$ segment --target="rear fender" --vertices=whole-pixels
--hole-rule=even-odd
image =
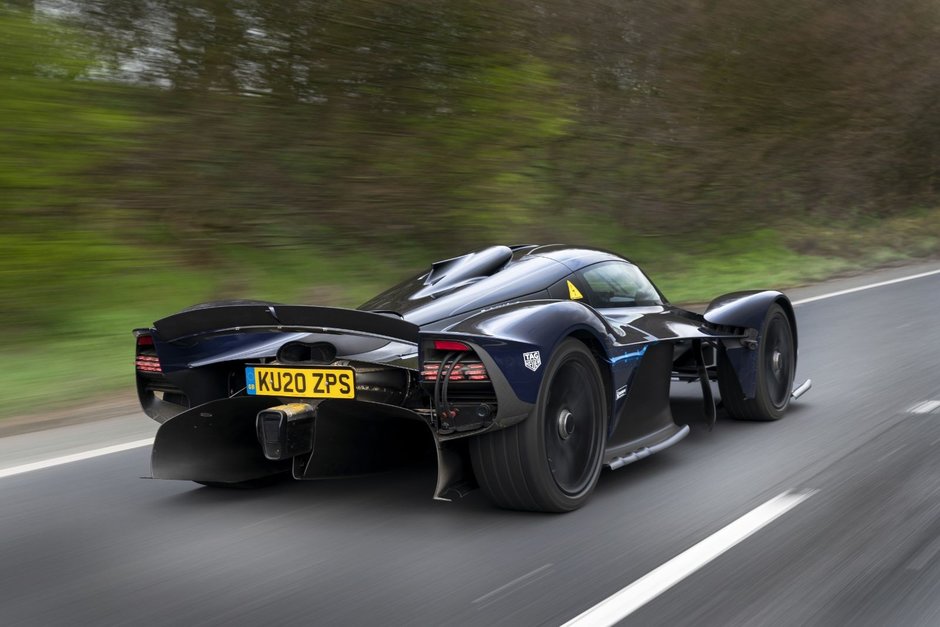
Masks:
[[[508,426],[525,418],[536,401],[546,365],[560,342],[569,336],[588,334],[602,347],[610,348],[615,331],[596,313],[582,304],[571,301],[527,301],[487,310],[460,322],[439,333],[422,334],[422,339],[446,338],[463,340],[482,350],[478,351],[493,379],[499,402],[499,410],[496,420],[499,426]],[[609,364],[600,362],[601,368],[609,368]]]

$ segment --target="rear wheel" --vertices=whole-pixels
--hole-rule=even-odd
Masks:
[[[474,471],[484,493],[498,506],[510,509],[553,512],[571,511],[581,506],[592,493],[600,473],[606,435],[606,403],[601,373],[592,353],[583,343],[571,338],[561,344],[547,366],[534,410],[526,420],[512,427],[471,439],[469,443]]]
[[[740,386],[737,374],[724,351],[720,352],[718,363],[718,384],[723,404],[732,418],[740,420],[773,421],[782,417],[789,405],[795,373],[796,356],[792,330],[788,317],[780,305],[774,304],[768,309],[760,331],[758,347],[756,389],[754,398],[745,398]]]

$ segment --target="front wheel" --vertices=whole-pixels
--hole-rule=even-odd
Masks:
[[[718,363],[718,385],[723,404],[732,418],[739,420],[772,421],[782,417],[789,405],[795,373],[796,359],[795,345],[790,320],[780,305],[774,304],[767,310],[758,339],[756,390],[753,398],[745,398],[740,386],[737,374],[724,351],[720,352]]]
[[[606,437],[606,399],[600,370],[591,351],[580,341],[570,338],[561,343],[547,366],[533,413],[522,422],[509,428],[471,439],[469,445],[474,472],[483,491],[497,506],[509,509],[552,512],[572,511],[583,505],[593,491],[600,473]]]

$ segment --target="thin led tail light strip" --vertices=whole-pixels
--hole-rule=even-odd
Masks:
[[[162,369],[159,360],[158,356],[142,355],[138,355],[135,361],[136,369],[143,372],[162,373]]]
[[[488,374],[483,363],[479,362],[461,362],[450,373],[449,380],[454,381],[485,381],[489,380]],[[440,362],[428,362],[423,365],[421,376],[424,381],[436,381],[440,375]]]

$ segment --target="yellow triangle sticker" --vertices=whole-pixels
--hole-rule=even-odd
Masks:
[[[581,293],[573,283],[568,279],[567,284],[570,299],[574,300],[578,300],[583,299],[583,295]]]

